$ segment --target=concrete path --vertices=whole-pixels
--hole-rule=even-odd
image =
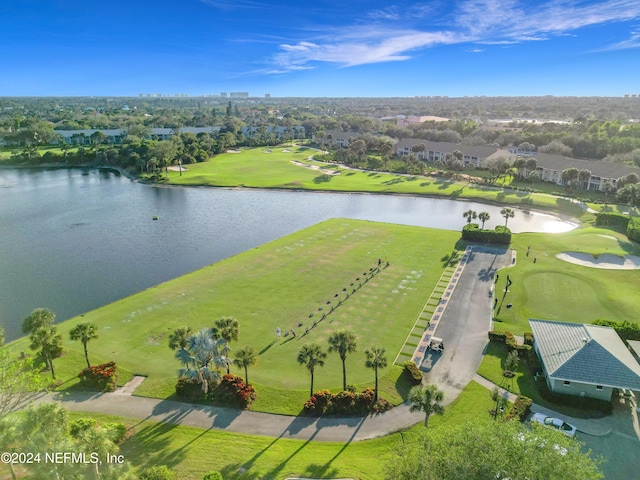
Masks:
[[[118,388],[114,392],[114,394],[127,395],[131,396],[134,392],[142,383],[146,378],[145,376],[133,376],[133,378],[123,386]]]

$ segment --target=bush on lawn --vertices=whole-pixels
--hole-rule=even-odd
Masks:
[[[640,222],[635,219],[634,220],[629,222],[626,233],[628,238],[633,241],[638,242],[640,243]]]
[[[423,374],[418,367],[413,361],[406,361],[404,364],[404,371],[405,375],[409,380],[412,384],[416,385],[421,383],[423,378]]]
[[[89,367],[82,370],[78,376],[80,379],[83,386],[92,389],[97,389],[100,391],[114,391],[116,388],[116,382],[117,368],[115,362],[112,361],[107,363]]]
[[[524,344],[533,347],[533,334],[530,332],[525,332],[524,335]]]
[[[222,474],[220,472],[216,471],[209,471],[203,478],[203,480],[223,480]]]
[[[503,226],[498,226],[493,230],[481,230],[478,224],[472,223],[464,226],[462,230],[462,239],[468,241],[509,245],[511,242],[511,233],[509,229]]]
[[[504,419],[506,421],[516,418],[521,422],[523,422],[529,414],[533,403],[532,399],[528,397],[520,395],[516,399],[516,400],[507,414]]]
[[[322,390],[315,392],[304,404],[304,413],[311,416],[332,415],[359,415],[371,413],[379,413],[391,409],[392,405],[386,400],[379,398],[377,403],[374,402],[375,396],[375,392],[373,388],[368,388],[359,393],[354,393],[347,391],[343,391],[337,394],[334,394],[327,390]]]
[[[611,212],[602,212],[596,215],[596,226],[618,226],[623,228],[627,228],[629,221],[629,217],[625,215],[619,213]]]
[[[604,326],[608,327],[613,328],[620,337],[624,340],[640,340],[640,324],[627,321],[626,320],[621,322],[610,320],[602,319],[598,319],[592,322],[595,325]]]
[[[204,397],[204,393],[202,390],[202,385],[195,380],[189,378],[183,377],[178,380],[176,387],[176,395],[181,399],[190,402],[192,402],[200,398]]]
[[[138,476],[139,480],[178,480],[177,475],[171,469],[164,465],[149,467],[143,470]]]
[[[256,398],[256,393],[254,387],[250,384],[246,384],[242,378],[231,374],[227,374],[222,377],[222,380],[218,386],[213,392],[213,399],[222,403],[244,409],[248,408]]]

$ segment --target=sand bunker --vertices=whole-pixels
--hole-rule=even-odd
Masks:
[[[283,149],[282,152],[285,153],[291,153],[291,150],[289,149]]]
[[[227,149],[226,152],[229,153],[241,153],[241,151],[239,150],[231,149]]]
[[[320,166],[306,164],[296,161],[291,161],[291,163],[297,166],[304,167],[309,169],[316,170],[324,174],[333,175],[339,175],[340,173],[341,172],[318,167]]]
[[[178,171],[178,172],[182,170],[183,171],[187,171],[187,168],[183,166],[170,166],[169,165],[168,170],[173,171]]]
[[[559,259],[570,263],[593,268],[607,269],[626,270],[640,269],[640,257],[632,255],[627,255],[623,257],[610,254],[603,254],[596,258],[590,254],[577,252],[566,252],[555,255]]]

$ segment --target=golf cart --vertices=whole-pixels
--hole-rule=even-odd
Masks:
[[[442,338],[434,337],[432,337],[430,341],[429,346],[428,348],[436,352],[443,352],[444,348],[444,344]]]

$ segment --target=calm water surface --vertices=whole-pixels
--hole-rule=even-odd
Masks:
[[[403,196],[190,188],[169,188],[137,184],[113,172],[75,169],[45,170],[0,169],[0,323],[5,329],[8,341],[19,336],[21,320],[35,307],[48,307],[56,313],[58,320],[63,320],[327,219],[341,217],[459,230],[465,222],[461,214],[470,208],[479,211],[488,211],[492,218],[486,226],[491,227],[504,222],[497,207],[478,203]],[[508,221],[513,232],[548,232],[567,231],[577,226],[545,214],[517,211],[515,218]]]

